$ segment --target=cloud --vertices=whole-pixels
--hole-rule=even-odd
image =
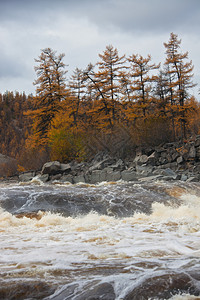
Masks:
[[[96,63],[98,59],[98,54],[105,50],[106,45],[111,44],[118,49],[121,55],[136,53],[143,55],[151,54],[153,59],[157,63],[164,59],[164,51],[163,42],[168,41],[170,32],[176,32],[181,39],[184,51],[189,51],[189,56],[196,65],[200,65],[198,51],[199,47],[200,15],[200,0],[170,0],[166,1],[156,0],[86,0],[1,0],[0,5],[0,91],[16,89],[29,92],[34,92],[35,88],[32,84],[35,78],[34,65],[34,58],[38,57],[43,48],[50,47],[61,53],[66,53],[65,62],[69,67],[69,76],[76,67],[85,68],[89,62]],[[200,72],[197,66],[196,73]]]

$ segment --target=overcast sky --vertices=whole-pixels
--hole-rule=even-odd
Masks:
[[[96,63],[99,59],[98,54],[102,54],[107,45],[111,44],[118,49],[120,55],[140,54],[144,56],[151,54],[153,63],[165,62],[165,50],[163,43],[168,41],[171,32],[175,32],[182,41],[181,48],[183,52],[189,51],[189,59],[193,61],[194,66],[195,82],[200,83],[200,0],[33,0],[0,0],[0,92],[15,91],[30,93],[35,93],[33,82],[36,78],[34,69],[35,63],[34,59],[40,55],[42,49],[50,47],[58,53],[65,53],[64,61],[68,66],[68,76],[70,76],[75,68],[84,68],[90,63]],[[193,92],[197,97],[197,88]]]

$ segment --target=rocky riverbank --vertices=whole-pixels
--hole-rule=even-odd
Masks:
[[[120,180],[129,181],[165,180],[180,180],[190,182],[198,182],[200,179],[200,136],[198,136],[193,139],[188,140],[183,143],[178,142],[174,143],[169,143],[152,148],[137,149],[129,159],[118,159],[106,153],[99,153],[89,162],[85,162],[79,163],[75,161],[67,164],[63,164],[57,161],[49,162],[45,163],[41,171],[42,172],[26,172],[19,175],[19,181],[30,181],[37,175],[40,180],[44,182],[53,181],[57,180],[63,182],[77,183],[81,182],[94,184],[99,182],[108,181],[116,181]]]

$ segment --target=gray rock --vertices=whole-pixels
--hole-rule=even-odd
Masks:
[[[86,181],[91,183],[95,183],[105,181],[107,180],[107,171],[106,173],[105,169],[103,170],[96,170],[92,171],[92,173],[88,176]]]
[[[165,176],[176,177],[177,175],[172,169],[168,168],[166,169],[165,169],[161,171],[161,175]]]
[[[176,161],[177,161],[178,164],[181,164],[184,160],[182,156],[179,156]]]
[[[189,158],[195,158],[196,156],[196,150],[194,145],[193,144],[190,148],[188,155]]]
[[[139,155],[137,156],[136,156],[134,161],[138,164],[143,164],[147,162],[148,160],[148,156],[146,155]]]
[[[70,164],[62,164],[61,162],[60,167],[60,171],[63,173],[69,173],[71,171],[71,167]]]
[[[196,177],[192,177],[194,176],[190,177],[185,181],[188,182],[199,182],[199,179]]]
[[[107,173],[107,181],[115,181],[113,182],[120,180],[121,179],[121,175],[120,171],[116,171],[116,172]]]
[[[25,172],[27,173],[20,174],[19,177],[19,181],[23,182],[27,182],[32,180],[35,175],[35,172]]]
[[[60,180],[62,176],[61,174],[55,174],[57,175],[52,175],[51,177],[51,181],[58,180]]]
[[[121,172],[121,179],[125,181],[136,181],[138,180],[138,176],[136,172],[132,170],[125,170]]]
[[[43,182],[45,183],[45,182],[49,181],[49,174],[43,174],[39,176],[38,179]]]
[[[157,152],[154,151],[150,156],[148,156],[147,164],[154,166],[155,165],[158,158],[158,156]]]
[[[136,168],[136,172],[141,175],[147,176],[151,176],[153,173],[152,174],[153,168],[153,167],[149,165],[137,165]]]
[[[164,178],[163,177],[162,175],[153,175],[151,176],[143,177],[138,179],[138,181],[152,181],[160,179]]]
[[[45,174],[54,175],[59,173],[61,169],[61,165],[60,162],[56,161],[52,161],[54,162],[48,162],[43,165],[42,169],[41,174]]]
[[[69,174],[68,175],[64,175],[61,177],[61,181],[63,182],[67,182],[74,183],[73,178],[73,176]]]
[[[81,183],[79,182],[85,183],[86,181],[85,180],[85,176],[83,175],[78,175],[73,177],[73,181],[76,185],[76,183]]]
[[[188,178],[189,177],[185,174],[182,174],[180,180],[182,181],[186,181]]]
[[[124,163],[120,158],[116,163],[110,166],[114,171],[119,170],[125,169],[124,168]]]
[[[89,168],[89,172],[92,172],[94,170],[101,170],[115,162],[113,159],[109,159],[107,158],[101,161],[96,163]]]

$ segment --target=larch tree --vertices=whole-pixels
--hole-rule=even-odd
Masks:
[[[188,52],[182,53],[180,51],[181,40],[179,40],[177,35],[171,32],[169,42],[164,44],[166,51],[166,59],[165,63],[166,69],[166,74],[168,75],[168,79],[169,92],[171,104],[178,106],[178,112],[181,130],[181,136],[182,138],[186,136],[186,126],[185,111],[187,108],[185,105],[188,98],[189,100],[189,89],[195,86],[192,80],[193,76],[193,68],[192,61],[188,61]]]
[[[38,59],[34,60],[39,64],[35,68],[37,78],[34,83],[36,85],[36,89],[35,106],[33,111],[29,112],[33,119],[34,128],[34,133],[36,138],[41,144],[46,143],[46,139],[53,120],[56,114],[59,110],[61,101],[65,98],[67,91],[66,89],[65,78],[66,71],[64,61],[63,63],[64,54],[56,55],[56,51],[54,51],[50,48],[46,48],[42,50],[42,51]]]
[[[91,78],[93,82],[94,89],[96,89],[96,99],[99,99],[97,110],[105,113],[105,117],[104,122],[107,119],[109,126],[112,128],[114,124],[118,119],[118,115],[119,111],[118,107],[120,103],[119,101],[120,95],[120,85],[119,83],[120,75],[124,67],[125,61],[125,56],[119,57],[118,50],[111,45],[110,44],[102,54],[98,54],[101,60],[97,64],[98,69],[93,78]]]
[[[151,73],[153,72],[152,71],[159,69],[159,65],[153,64],[151,62],[151,57],[149,54],[146,59],[140,55],[134,54],[130,56],[129,56],[128,60],[130,64],[130,70],[129,74],[131,79],[131,101],[135,104],[134,107],[137,111],[137,115],[143,118],[144,120],[147,116],[147,112],[150,110],[150,106],[152,102],[152,97],[153,93],[152,92],[153,88],[152,87],[155,82],[157,78],[158,77]]]
[[[86,83],[85,77],[82,70],[78,68],[77,67],[70,78],[69,85],[69,87],[71,91],[71,96],[70,107],[69,112],[72,117],[73,115],[73,120],[72,122],[74,126],[77,126],[78,124],[78,119],[81,108],[81,102],[83,102],[85,98],[86,90]]]

